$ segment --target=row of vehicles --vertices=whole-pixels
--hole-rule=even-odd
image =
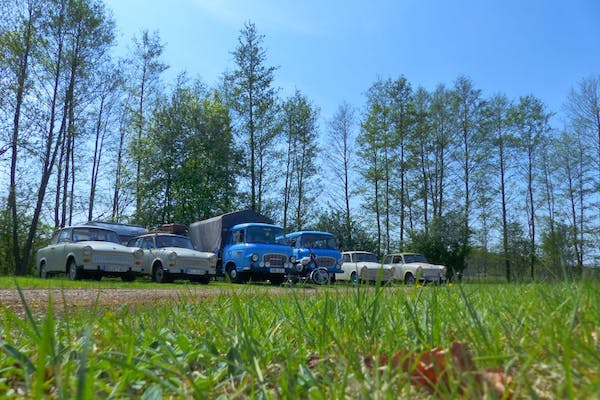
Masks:
[[[94,222],[60,229],[52,238],[49,245],[37,251],[36,266],[40,277],[45,278],[53,274],[63,273],[73,280],[88,278],[98,280],[105,276],[116,276],[128,282],[146,274],[159,283],[169,282],[175,279],[188,279],[193,282],[208,283],[214,276],[227,275],[232,282],[243,283],[249,281],[268,280],[276,286],[284,282],[310,281],[319,284],[333,283],[336,279],[382,281],[397,279],[410,283],[420,280],[440,281],[445,279],[445,268],[441,267],[435,274],[423,262],[419,265],[404,267],[406,259],[397,264],[393,254],[390,263],[379,264],[374,255],[366,252],[341,252],[335,236],[327,232],[313,231],[301,231],[285,234],[282,228],[276,225],[268,218],[251,210],[243,210],[192,223],[189,228],[188,235],[184,235],[180,225],[167,225],[158,230],[150,232],[138,226]],[[411,272],[397,272],[405,269]]]

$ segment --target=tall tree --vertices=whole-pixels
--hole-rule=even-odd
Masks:
[[[186,224],[218,214],[230,211],[235,193],[234,188],[237,175],[237,155],[233,149],[233,138],[229,114],[218,92],[209,92],[198,83],[191,85],[180,79],[169,100],[156,109],[149,121],[148,135],[141,142],[140,154],[144,157],[141,173],[141,204],[145,212],[139,215],[138,222],[149,227],[164,223],[177,222]]]
[[[27,94],[30,77],[30,66],[32,49],[39,38],[36,34],[36,26],[40,12],[40,3],[34,0],[30,0],[24,3],[14,5],[17,8],[15,26],[9,28],[10,30],[3,33],[2,41],[8,50],[4,57],[6,61],[6,68],[11,76],[8,78],[14,82],[10,91],[10,96],[14,98],[14,109],[12,117],[12,135],[9,143],[10,153],[10,176],[8,202],[12,227],[12,238],[13,254],[15,262],[15,271],[18,276],[26,273],[27,257],[22,257],[19,244],[18,229],[19,225],[17,197],[17,176],[18,146],[20,139],[20,127],[24,100]]]
[[[526,187],[526,198],[529,232],[529,266],[531,279],[534,279],[534,272],[536,253],[536,212],[537,208],[536,195],[535,191],[537,186],[534,178],[538,175],[535,166],[539,166],[538,157],[538,152],[540,143],[549,130],[548,122],[551,114],[546,111],[545,106],[541,101],[533,96],[525,96],[520,98],[516,106],[512,109],[509,117],[517,138],[520,151],[523,155]]]
[[[508,169],[509,171],[508,161],[510,158],[510,149],[514,140],[511,136],[510,126],[508,120],[511,104],[506,96],[502,95],[496,95],[487,103],[483,112],[485,116],[485,127],[488,132],[488,140],[492,150],[490,156],[491,162],[489,165],[495,174],[495,181],[499,183],[498,191],[501,213],[502,248],[505,273],[507,281],[511,282],[511,267],[509,243],[508,208]]]
[[[458,160],[463,188],[461,195],[464,200],[463,207],[463,213],[464,217],[463,226],[463,247],[466,249],[469,245],[471,230],[470,221],[472,209],[472,175],[477,166],[477,156],[478,142],[480,142],[480,123],[482,102],[480,90],[475,88],[471,80],[467,77],[461,76],[455,81],[453,91],[453,108],[459,144],[456,150],[456,159]]]
[[[352,144],[354,140],[353,130],[355,123],[355,112],[353,107],[347,103],[342,103],[338,108],[331,120],[329,121],[328,140],[328,147],[332,150],[327,158],[331,170],[335,178],[333,182],[334,191],[333,202],[333,206],[336,211],[340,212],[343,217],[343,236],[346,240],[346,246],[352,246],[353,242],[352,235],[351,197],[352,193],[351,178],[353,155]],[[343,197],[340,202],[338,194],[339,192],[343,193]]]
[[[133,37],[134,47],[131,58],[127,60],[130,68],[128,72],[131,74],[131,84],[130,89],[133,94],[132,99],[135,103],[130,110],[130,116],[134,135],[131,139],[130,144],[131,153],[135,163],[135,170],[136,216],[141,212],[141,194],[140,189],[141,179],[142,158],[138,151],[147,132],[147,124],[148,116],[153,110],[160,96],[160,84],[161,74],[169,67],[160,60],[165,46],[161,41],[158,32],[151,33],[147,30],[143,30],[139,37]]]
[[[303,229],[308,221],[307,217],[310,213],[310,207],[318,191],[315,176],[317,172],[316,159],[315,155],[320,153],[316,146],[318,110],[309,102],[307,98],[297,90],[294,95],[283,103],[283,121],[282,126],[287,142],[288,154],[284,192],[284,230],[288,227],[288,218],[292,221],[291,225],[292,229],[297,230]]]
[[[238,45],[233,53],[235,65],[235,69],[225,75],[225,85],[230,103],[239,121],[239,129],[238,134],[245,144],[245,154],[248,175],[247,179],[250,186],[250,208],[258,212],[262,211],[262,195],[266,182],[263,175],[266,171],[262,168],[268,162],[266,158],[273,153],[268,150],[272,147],[276,132],[272,124],[275,110],[276,91],[273,87],[274,74],[276,67],[266,65],[266,51],[262,46],[265,36],[258,34],[255,25],[248,21],[241,31],[238,40]]]

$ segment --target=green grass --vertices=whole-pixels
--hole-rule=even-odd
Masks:
[[[600,391],[600,283],[578,283],[513,285],[468,285],[413,287],[386,287],[337,285],[332,288],[286,288],[281,295],[272,295],[268,286],[219,284],[233,289],[200,300],[189,290],[189,299],[174,304],[128,305],[113,309],[98,306],[58,316],[51,304],[43,315],[29,314],[24,320],[4,308],[0,345],[0,392],[7,398],[142,398],[146,399],[227,398],[311,398],[318,399],[361,398],[431,398],[431,394],[412,384],[409,374],[388,364],[375,368],[365,367],[365,357],[391,356],[404,349],[416,355],[436,347],[447,349],[456,341],[467,344],[478,369],[499,369],[512,378],[510,393],[514,398],[595,398]],[[448,384],[436,386],[433,395],[438,398],[482,398],[482,393],[471,370],[449,374]],[[120,282],[93,282],[93,284],[120,286]],[[206,286],[194,285],[193,290],[201,291]],[[19,280],[19,286],[30,286]]]

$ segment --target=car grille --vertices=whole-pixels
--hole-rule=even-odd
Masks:
[[[133,265],[133,259],[132,255],[106,254],[94,254],[92,260],[94,264],[104,264],[104,265],[108,264],[129,265]]]
[[[315,261],[318,267],[325,267],[327,268],[336,266],[336,262],[335,258],[331,257],[316,257]]]
[[[204,268],[210,268],[209,259],[193,258],[178,258],[177,260],[177,264],[180,265],[184,265],[188,267],[197,268],[199,267]]]
[[[268,262],[270,266],[283,266],[285,265],[287,261],[287,256],[284,254],[280,254],[272,253],[270,254],[265,254],[263,257],[263,261],[266,265]]]

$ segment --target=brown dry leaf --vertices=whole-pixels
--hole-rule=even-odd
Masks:
[[[482,371],[478,370],[466,345],[458,342],[453,342],[450,349],[450,362],[448,366],[447,350],[435,348],[415,355],[407,350],[401,350],[392,357],[391,362],[387,355],[379,355],[378,363],[379,368],[387,368],[389,364],[392,370],[400,369],[404,372],[410,374],[411,383],[419,387],[434,393],[437,386],[448,383],[447,377],[451,372],[458,376],[466,372],[472,373],[475,378],[475,382],[481,386],[482,391],[492,392],[498,397],[510,398],[511,394],[507,387],[512,380],[511,376],[500,370],[487,369]],[[367,355],[364,359],[365,366],[369,369],[375,368],[375,357]],[[462,381],[462,385],[467,384]]]

